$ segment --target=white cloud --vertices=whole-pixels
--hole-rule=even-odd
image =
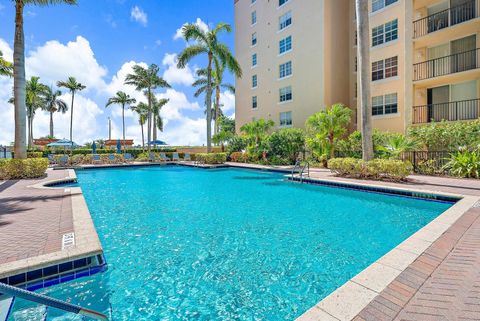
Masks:
[[[177,123],[165,128],[165,132],[160,134],[160,139],[165,140],[169,145],[188,146],[200,146],[206,144],[206,120],[202,118],[183,118]]]
[[[195,111],[201,110],[200,105],[196,102],[190,102],[185,94],[174,89],[167,89],[166,93],[157,94],[158,99],[166,98],[170,100],[162,109],[160,113],[164,120],[166,125],[169,121],[180,120],[184,117],[181,113],[182,110],[186,110]]]
[[[177,68],[177,54],[171,54],[167,53],[164,57],[162,64],[167,68],[163,74],[163,78],[171,85],[179,84],[182,85],[191,86],[194,81],[195,81],[194,74],[193,70],[188,65],[182,69]]]
[[[13,50],[9,45],[7,42],[0,38],[0,50],[3,54],[5,60],[6,59],[8,61],[13,61]]]
[[[138,6],[134,6],[131,10],[131,19],[139,23],[144,26],[147,26],[148,22],[148,17],[146,13],[139,7]]]
[[[222,92],[220,96],[220,104],[223,105],[222,108],[223,112],[228,115],[235,109],[235,95],[230,92]]]
[[[197,20],[193,23],[200,27],[200,29],[204,31],[208,31],[209,29],[208,24],[207,24],[199,18],[197,18]],[[173,37],[174,40],[183,39],[182,28],[188,24],[189,23],[184,23],[180,28],[176,30],[176,32]]]
[[[26,59],[26,63],[27,77],[34,75],[41,77],[41,81],[48,85],[54,85],[57,81],[66,79],[70,76],[76,77],[79,82],[87,86],[86,91],[94,89],[98,91],[103,90],[106,85],[103,79],[107,73],[106,67],[100,66],[96,59],[93,51],[88,40],[81,36],[78,36],[75,41],[70,41],[65,45],[55,40],[46,42],[43,46],[39,46],[34,50],[29,52]]]

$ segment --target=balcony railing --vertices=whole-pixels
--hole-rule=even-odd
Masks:
[[[470,70],[480,68],[480,48],[472,50],[447,56],[429,60],[421,63],[414,64],[414,81],[422,80],[441,76]]]
[[[468,0],[464,3],[417,20],[413,22],[414,28],[414,39],[425,35],[460,23],[476,18],[480,17],[480,0]]]
[[[433,121],[438,122],[444,120],[448,121],[469,120],[480,118],[480,99],[470,99],[472,100],[467,100],[452,102],[433,104],[413,107],[413,124],[419,124],[428,123]]]

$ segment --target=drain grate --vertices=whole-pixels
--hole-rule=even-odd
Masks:
[[[75,240],[74,233],[72,232],[70,233],[64,234],[62,238],[62,249],[67,249],[73,247],[75,244]]]

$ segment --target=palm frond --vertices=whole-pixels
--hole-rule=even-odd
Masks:
[[[178,57],[177,67],[180,68],[185,68],[187,64],[191,59],[200,54],[204,53],[208,53],[208,49],[207,47],[202,45],[196,44],[197,45],[192,45],[186,48],[182,51]]]

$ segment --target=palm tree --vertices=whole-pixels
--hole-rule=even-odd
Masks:
[[[152,137],[153,141],[157,141],[157,130],[159,130],[163,133],[163,120],[160,114],[161,108],[166,105],[169,101],[169,99],[161,98],[163,99],[158,99],[154,96],[153,98],[152,96],[152,106],[153,128],[153,133]]]
[[[270,129],[275,125],[273,121],[269,120],[259,119],[260,120],[253,121],[249,123],[244,124],[239,130],[246,135],[248,139],[251,143],[249,144],[255,154],[258,154],[260,148],[265,137]]]
[[[33,4],[34,5],[44,6],[52,4],[67,4],[72,5],[76,4],[76,0],[14,0],[16,9],[15,20],[14,53],[14,95],[15,117],[15,136],[14,151],[15,158],[23,159],[27,157],[26,150],[26,104],[26,90],[25,67],[25,56],[24,29],[23,13],[25,5]]]
[[[33,120],[37,109],[42,108],[45,104],[45,95],[48,87],[40,82],[38,77],[32,76],[31,79],[26,82],[26,106],[27,110],[28,130],[29,133],[28,138],[28,146],[31,147],[33,146]]]
[[[109,98],[108,103],[107,101],[106,107],[108,107],[114,104],[118,104],[121,105],[122,109],[122,124],[124,149],[125,151],[125,114],[124,116],[125,110],[125,106],[127,106],[136,103],[136,99],[130,97],[129,95],[122,91],[118,91],[114,97]]]
[[[310,137],[306,139],[308,143],[309,140],[311,145],[321,145],[323,150],[331,158],[335,158],[335,141],[343,135],[344,135],[347,129],[347,126],[351,120],[351,109],[341,104],[335,104],[323,111],[314,114],[307,119],[306,126]]]
[[[359,90],[361,118],[362,146],[362,156],[363,160],[367,161],[372,159],[374,155],[372,133],[372,125],[370,105],[371,98],[370,95],[370,34],[369,23],[368,0],[356,0],[356,16],[357,24],[358,44],[359,86]]]
[[[11,62],[7,61],[3,58],[3,54],[0,50],[0,76],[9,76],[9,77],[13,76],[13,65]]]
[[[199,55],[206,54],[208,58],[206,90],[207,120],[207,152],[211,152],[211,131],[212,109],[212,75],[214,59],[216,58],[230,70],[237,78],[241,77],[242,73],[241,67],[229,49],[226,45],[218,41],[217,36],[222,31],[231,32],[231,27],[229,24],[219,23],[213,30],[205,31],[195,24],[187,24],[182,29],[183,38],[187,41],[194,40],[195,42],[183,50],[179,55],[177,64],[178,68],[185,68],[188,62],[195,57]]]
[[[144,131],[144,126],[146,122],[148,111],[148,105],[142,102],[141,102],[136,106],[132,106],[131,109],[137,113],[139,117],[139,124],[141,127],[142,143],[142,147],[143,151],[145,150]]]
[[[125,84],[136,86],[135,87],[137,91],[145,91],[147,98],[148,102],[147,115],[147,129],[148,151],[150,152],[151,131],[152,127],[152,101],[154,90],[158,88],[170,88],[170,86],[163,78],[158,75],[159,71],[159,67],[155,64],[151,64],[147,69],[139,65],[133,66],[133,73],[126,76],[125,80]]]
[[[69,77],[67,81],[58,81],[57,84],[58,87],[62,87],[67,88],[70,92],[72,97],[71,101],[70,112],[71,110],[70,127],[70,139],[72,147],[71,150],[73,150],[73,117],[74,103],[75,93],[81,91],[87,87],[78,82],[77,81],[75,77]]]
[[[45,94],[45,104],[42,109],[50,113],[50,132],[49,136],[52,138],[54,137],[54,128],[53,115],[56,111],[65,114],[68,109],[68,107],[65,101],[59,98],[62,94],[60,90],[53,90],[50,87],[46,87]]]

